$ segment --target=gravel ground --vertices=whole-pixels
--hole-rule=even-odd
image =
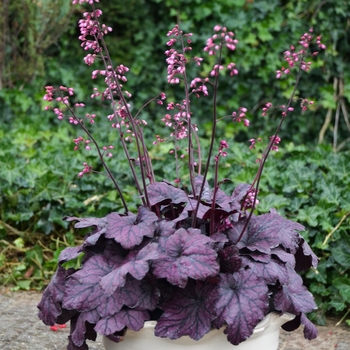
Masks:
[[[67,338],[69,333],[69,329],[60,329],[56,332],[52,331],[37,318],[38,311],[36,306],[41,298],[41,294],[37,292],[11,292],[4,289],[0,291],[0,350],[66,350]],[[290,333],[281,331],[279,350],[350,350],[350,328],[345,326],[335,327],[335,320],[329,320],[327,327],[318,327],[319,331],[319,335],[317,339],[310,341],[305,340],[302,333],[302,329]],[[99,337],[96,342],[89,342],[89,348],[92,350],[104,350]]]

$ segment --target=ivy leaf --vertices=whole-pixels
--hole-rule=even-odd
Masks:
[[[232,274],[221,274],[218,286],[218,299],[216,306],[218,317],[214,322],[217,328],[221,327],[224,323],[228,323],[224,332],[228,335],[228,339],[232,344],[237,345],[241,342],[250,337],[253,332],[254,328],[264,316],[268,309],[268,295],[267,297],[268,288],[265,282],[248,269],[239,271]]]
[[[171,299],[162,304],[161,308],[165,311],[159,319],[155,328],[155,335],[161,337],[166,337],[171,339],[175,339],[186,335],[195,340],[198,340],[211,330],[211,321],[216,317],[215,308],[214,286],[191,281],[186,289],[176,288]]]
[[[186,230],[182,228],[174,233],[168,238],[159,242],[162,252],[157,260],[153,261],[154,275],[158,278],[165,278],[174,285],[184,288],[189,277],[197,280],[203,280],[209,276],[216,275],[219,271],[219,265],[216,260],[217,254],[211,246],[214,242],[209,237],[202,235],[198,229],[192,229]]]
[[[184,191],[169,184],[165,182],[157,182],[148,186],[147,187],[148,195],[151,207],[157,204],[164,205],[170,203],[177,204],[184,203],[188,201],[188,197]]]
[[[149,319],[149,315],[147,311],[142,311],[131,309],[123,309],[113,315],[107,318],[100,319],[97,323],[94,329],[99,333],[103,335],[109,335],[122,330],[126,327],[135,331],[139,331],[144,326],[144,322]]]
[[[332,283],[334,287],[338,290],[341,297],[344,302],[348,304],[349,302],[350,304],[350,282],[348,278],[346,277],[337,277],[339,278],[334,279]]]
[[[113,238],[117,242],[121,244],[123,248],[130,249],[142,242],[144,236],[151,237],[154,235],[155,222],[158,220],[157,216],[146,207],[140,207],[139,211],[137,216],[131,213],[127,216],[119,216],[114,213],[107,215],[108,225],[105,235],[108,238]]]

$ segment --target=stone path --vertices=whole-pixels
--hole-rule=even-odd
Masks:
[[[60,329],[56,332],[52,331],[49,327],[45,326],[37,317],[38,310],[36,306],[41,298],[41,294],[37,292],[10,292],[4,289],[0,291],[0,350],[66,350],[67,338],[69,333],[69,329]],[[343,326],[335,327],[335,321],[330,320],[327,327],[319,327],[319,337],[312,341],[308,341],[303,338],[301,329],[291,333],[281,331],[280,344],[279,350],[350,350],[350,327]],[[103,350],[100,338],[95,342],[89,342],[89,348],[92,350]]]

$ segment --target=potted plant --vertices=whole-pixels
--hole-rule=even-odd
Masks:
[[[294,97],[302,72],[310,69],[310,62],[306,62],[313,37],[311,30],[302,36],[297,46],[283,53],[288,66],[277,72],[277,78],[295,72],[295,88],[286,105],[280,107],[281,121],[261,156],[256,177],[250,184],[239,183],[229,195],[221,189],[218,177],[219,162],[226,154],[228,143],[223,139],[216,145],[216,125],[221,118],[217,111],[218,84],[222,71],[228,70],[230,77],[239,74],[234,63],[224,66],[222,58],[224,48],[233,51],[238,42],[225,27],[216,26],[204,50],[208,55],[216,55],[217,60],[208,77],[189,80],[185,71],[188,64],[201,65],[202,57],[189,58],[191,35],[183,33],[178,25],[168,32],[166,59],[168,66],[168,83],[173,84],[184,83],[186,95],[181,103],[168,102],[166,114],[162,121],[171,129],[171,138],[175,144],[173,152],[178,165],[181,160],[179,149],[181,142],[185,142],[185,168],[188,176],[181,179],[177,165],[175,179],[156,181],[143,132],[144,123],[139,117],[139,112],[133,114],[127,99],[130,94],[124,90],[128,68],[122,65],[114,67],[103,37],[112,29],[100,22],[101,10],[95,8],[94,2],[85,0],[92,6],[92,12],[85,12],[80,24],[82,47],[93,51],[84,58],[86,64],[93,65],[99,56],[105,68],[92,71],[92,78],[103,75],[106,85],[105,91],[95,90],[92,97],[105,99],[112,107],[113,111],[108,117],[115,132],[119,136],[120,148],[124,153],[141,200],[137,212],[130,212],[121,188],[107,162],[113,146],[100,147],[90,130],[87,121],[94,124],[94,115],[79,116],[79,108],[85,107],[82,103],[71,104],[68,99],[75,93],[72,88],[47,86],[45,98],[59,119],[67,119],[86,134],[74,140],[76,149],[83,145],[89,150],[93,145],[106,172],[119,194],[125,212],[112,212],[101,218],[82,218],[66,216],[64,220],[75,223],[75,228],[91,228],[81,245],[64,249],[58,258],[58,267],[38,306],[40,319],[47,325],[61,324],[70,321],[69,349],[88,349],[86,339],[95,340],[98,332],[116,344],[129,336],[127,331],[136,332],[146,329],[145,322],[151,321],[155,337],[174,339],[186,337],[198,341],[213,329],[222,329],[222,336],[227,344],[238,345],[250,337],[260,322],[273,311],[286,316],[278,319],[283,323],[290,319],[288,314],[295,315],[283,327],[290,332],[303,323],[305,338],[314,339],[318,331],[305,314],[316,309],[314,300],[298,273],[317,266],[318,260],[301,234],[304,226],[280,216],[272,207],[268,213],[261,215],[254,214],[263,169],[270,152],[277,149],[280,141],[278,134],[284,120],[293,110]],[[191,110],[191,98],[213,96],[213,118],[210,145],[204,162],[194,118],[197,113]],[[242,107],[230,116],[231,121],[249,125],[246,115],[247,109]],[[64,263],[82,256],[81,265],[78,269],[64,267]],[[94,169],[84,162],[84,168],[79,174],[80,178]],[[154,99],[162,106],[167,96],[162,93]],[[213,180],[211,186],[206,179],[212,166]],[[302,98],[301,106],[304,110],[312,102]],[[273,107],[270,102],[263,107],[263,116]],[[315,45],[324,50],[321,38],[317,37]],[[155,144],[165,141],[158,135]],[[251,138],[251,148],[256,144]],[[137,155],[129,154],[134,149]],[[270,349],[278,349],[275,344]]]

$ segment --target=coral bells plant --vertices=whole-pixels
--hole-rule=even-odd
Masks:
[[[233,52],[238,44],[234,34],[222,26],[215,26],[213,36],[207,40],[203,55],[215,56],[216,61],[207,77],[188,78],[188,65],[200,66],[205,58],[193,56],[191,50],[192,33],[185,34],[177,24],[168,33],[166,56],[168,83],[180,86],[184,94],[183,100],[178,102],[169,101],[163,92],[151,100],[164,108],[163,124],[170,132],[170,137],[157,135],[152,145],[146,145],[143,131],[148,125],[141,117],[142,109],[134,114],[129,105],[131,94],[125,90],[128,68],[121,64],[116,66],[112,63],[104,38],[112,29],[100,22],[101,10],[95,8],[95,2],[79,0],[92,6],[79,22],[81,46],[89,52],[83,61],[89,66],[98,66],[92,72],[92,80],[103,76],[106,86],[104,90],[94,89],[91,98],[104,100],[112,109],[108,116],[112,129],[119,137],[116,145],[99,145],[92,133],[99,123],[95,114],[83,114],[84,103],[70,103],[74,88],[47,86],[44,99],[50,102],[48,106],[61,120],[65,119],[84,134],[74,139],[75,151],[95,149],[106,174],[118,192],[124,212],[112,212],[101,218],[82,218],[67,216],[64,220],[75,223],[75,228],[91,228],[81,245],[64,249],[58,259],[58,269],[45,291],[38,306],[40,319],[47,325],[63,324],[70,320],[69,349],[88,349],[87,339],[95,340],[98,332],[116,342],[122,340],[127,329],[139,331],[147,320],[157,320],[155,336],[175,339],[186,335],[197,341],[213,328],[223,328],[228,341],[236,345],[247,339],[252,333],[255,326],[271,311],[295,314],[295,319],[285,324],[284,329],[291,331],[303,324],[305,337],[309,339],[316,337],[318,331],[305,314],[317,308],[313,299],[298,273],[317,266],[318,260],[300,233],[304,227],[279,215],[273,208],[267,214],[257,215],[253,213],[258,201],[259,184],[266,161],[271,151],[277,151],[281,140],[278,134],[283,122],[292,112],[297,103],[305,110],[312,102],[305,99],[295,99],[295,93],[302,73],[310,69],[311,61],[306,60],[317,54],[317,49],[325,49],[320,37],[314,38],[311,30],[302,36],[298,44],[284,53],[285,66],[276,72],[278,80],[289,74],[295,77],[294,90],[285,105],[275,107],[268,101],[262,108],[263,117],[273,109],[280,114],[280,122],[261,156],[256,177],[236,186],[232,194],[225,193],[220,187],[218,172],[220,161],[229,151],[229,143],[223,139],[217,140],[216,124],[226,117],[218,115],[217,104],[219,79],[236,79],[238,71],[235,63],[224,64],[223,51]],[[140,199],[137,213],[130,212],[121,187],[107,163],[116,151],[124,153]],[[174,142],[173,155],[176,161],[175,177],[166,181],[157,181],[147,147],[170,141]],[[210,146],[205,157],[201,151],[196,122],[197,111],[191,109],[191,100],[211,97],[213,110]],[[243,124],[248,128],[247,108],[241,107],[229,115],[230,122]],[[65,268],[63,264],[81,256],[80,268]],[[94,172],[92,165],[85,162],[78,177]],[[188,176],[182,179],[179,171],[180,165],[188,171]],[[209,171],[213,171],[213,182],[210,186],[207,179]],[[254,148],[259,139],[250,139],[250,148]]]

